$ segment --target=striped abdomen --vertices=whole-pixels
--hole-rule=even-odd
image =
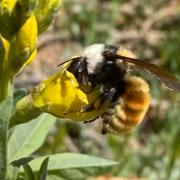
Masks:
[[[118,99],[115,105],[111,108],[110,108],[108,112],[102,116],[104,120],[102,133],[119,133],[126,132],[130,130],[142,121],[148,109],[150,103],[150,99],[149,86],[146,81],[139,77],[133,76],[131,76],[125,79],[125,90],[124,94],[120,97]]]

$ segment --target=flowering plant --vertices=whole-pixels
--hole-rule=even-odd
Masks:
[[[36,86],[32,92],[21,99],[13,98],[13,78],[18,72],[23,70],[34,58],[37,52],[37,36],[46,30],[52,21],[61,4],[61,0],[0,0],[0,179],[45,179],[47,174],[50,170],[54,172],[60,167],[60,163],[64,160],[67,168],[78,167],[80,163],[85,166],[90,166],[113,165],[117,163],[111,161],[90,157],[83,155],[71,154],[58,154],[47,157],[42,157],[35,160],[31,157],[32,153],[40,147],[44,141],[46,136],[50,129],[54,124],[57,117],[69,118],[74,120],[81,121],[89,120],[98,116],[104,112],[106,108],[105,106],[100,109],[85,113],[80,111],[82,108],[95,100],[99,93],[96,89],[90,94],[84,93],[79,87],[78,83],[73,75],[67,71],[66,66]],[[27,124],[18,125],[25,122]],[[32,164],[28,164],[32,160]],[[48,167],[48,160],[50,162]]]

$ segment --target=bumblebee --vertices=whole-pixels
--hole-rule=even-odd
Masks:
[[[155,65],[143,61],[136,58],[136,57],[132,52],[125,49],[110,45],[100,44],[94,44],[84,49],[81,56],[74,57],[70,59],[71,63],[68,69],[76,78],[82,90],[88,93],[97,88],[99,89],[100,95],[95,102],[82,108],[82,111],[85,112],[91,111],[99,107],[105,103],[110,103],[111,105],[109,111],[102,115],[103,120],[104,118],[102,133],[117,133],[129,131],[132,127],[141,122],[145,115],[148,109],[150,101],[150,97],[149,88],[147,82],[140,78],[134,76],[126,77],[130,68],[130,65],[134,65],[134,66],[151,74],[156,78],[160,80],[166,87],[172,90],[180,91],[180,83],[173,75],[166,71],[161,69]],[[87,87],[90,89],[87,92]]]

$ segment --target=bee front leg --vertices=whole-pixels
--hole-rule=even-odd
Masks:
[[[116,91],[117,90],[113,87],[109,88],[111,89],[105,89],[103,95],[102,93],[102,97],[101,98],[103,103],[106,102],[111,102],[113,99],[115,95]]]

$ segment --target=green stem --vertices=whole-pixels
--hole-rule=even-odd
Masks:
[[[8,77],[7,73],[3,72],[0,72],[0,102],[1,102],[7,97],[8,93],[8,89],[9,79],[9,75]]]
[[[1,158],[0,163],[1,163],[0,166],[0,179],[3,180],[4,180],[6,176],[7,166],[7,123],[5,122],[0,118],[0,147],[1,145],[0,152],[0,160]]]
[[[7,139],[8,133],[8,121],[11,114],[12,106],[12,89],[9,83],[9,92],[7,89],[7,95],[6,99],[2,100],[0,104],[0,179],[3,180],[6,178],[7,166],[7,145],[8,137]]]
[[[11,118],[10,117],[9,128],[10,128],[16,125],[23,123],[25,123],[39,116],[42,112],[37,108],[33,105],[33,103],[32,98],[30,93],[29,95],[24,97],[24,98],[17,102],[15,110]]]

